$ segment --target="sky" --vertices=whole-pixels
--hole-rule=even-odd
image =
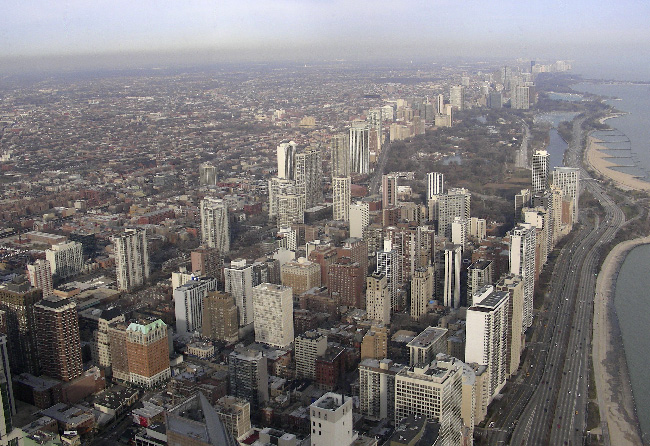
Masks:
[[[449,56],[482,57],[512,57],[564,59],[617,58],[624,62],[642,55],[650,55],[650,1],[644,0],[562,0],[427,0],[239,0],[50,0],[0,0],[0,58],[7,64],[25,59],[83,55],[96,58],[107,54],[162,53],[210,54],[227,59],[335,59],[397,57],[444,57]]]

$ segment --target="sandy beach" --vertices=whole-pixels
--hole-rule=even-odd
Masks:
[[[613,446],[624,445],[643,445],[638,425],[625,355],[616,313],[614,307],[614,296],[616,279],[621,266],[630,250],[637,246],[650,243],[650,236],[619,243],[608,255],[603,264],[596,283],[596,293],[594,301],[593,342],[592,348],[594,372],[601,422],[608,431],[603,433],[609,438],[609,444]]]
[[[589,135],[587,143],[586,161],[594,170],[616,183],[619,188],[626,190],[641,190],[650,191],[650,183],[640,180],[632,175],[611,169],[611,167],[616,167],[616,164],[607,160],[608,156],[604,151],[608,149],[600,143],[603,141]]]

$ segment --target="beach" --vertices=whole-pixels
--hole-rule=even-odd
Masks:
[[[614,308],[614,293],[618,273],[627,255],[634,247],[645,244],[650,244],[650,236],[642,238],[626,241],[615,246],[606,258],[598,275],[594,303],[593,340],[592,348],[594,375],[596,385],[601,424],[608,431],[603,433],[611,446],[636,445],[643,445],[637,418],[632,390],[616,312]]]
[[[611,167],[616,167],[617,165],[606,159],[610,156],[604,151],[608,148],[600,143],[603,142],[592,136],[588,136],[585,159],[590,167],[601,175],[610,179],[620,188],[624,190],[639,190],[650,191],[650,183],[646,182],[626,173],[611,169]]]

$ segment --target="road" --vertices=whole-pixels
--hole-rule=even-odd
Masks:
[[[528,159],[528,141],[530,137],[530,131],[529,127],[526,122],[522,120],[522,127],[523,137],[521,145],[516,155],[515,167],[520,168],[529,168]]]
[[[382,145],[382,150],[380,153],[378,161],[369,184],[369,195],[375,195],[379,193],[379,188],[381,184],[382,177],[385,166],[389,157],[389,153],[391,149],[391,143],[386,143]]]
[[[527,345],[519,374],[509,385],[509,390],[494,416],[494,427],[486,432],[489,444],[534,445],[582,445],[586,427],[586,410],[588,399],[589,365],[596,272],[601,246],[612,240],[618,230],[625,222],[624,214],[599,184],[591,178],[585,170],[581,169],[581,188],[591,192],[595,199],[599,200],[605,212],[602,220],[597,217],[590,221],[581,213],[581,226],[560,252],[553,271],[549,294],[542,310],[536,313],[531,342]],[[582,118],[574,122],[573,135],[566,157],[567,166],[581,166]]]

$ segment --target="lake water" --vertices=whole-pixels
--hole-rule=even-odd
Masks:
[[[557,130],[557,126],[562,122],[567,121],[571,122],[578,113],[566,112],[549,112],[547,113],[539,114],[534,117],[534,123],[545,122],[552,126],[552,127],[549,133],[549,143],[546,149],[550,156],[550,164],[551,172],[554,167],[560,167],[564,166],[563,162],[564,154],[568,146],[567,142],[562,139]]]

